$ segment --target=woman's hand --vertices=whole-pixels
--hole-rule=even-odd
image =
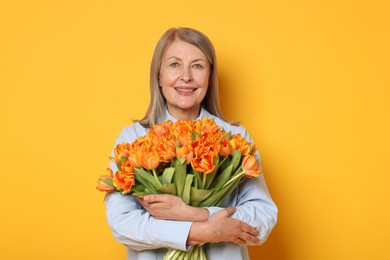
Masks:
[[[255,237],[259,235],[259,231],[244,222],[238,220],[230,217],[229,216],[234,213],[236,209],[233,206],[228,208],[224,209],[219,212],[211,217],[208,221],[204,222],[194,222],[191,227],[187,242],[187,245],[194,245],[211,242],[229,242],[241,245],[243,245],[249,242],[256,244],[261,242]]]
[[[184,203],[184,202],[180,197],[172,195],[166,194],[160,194],[156,195],[147,195],[142,199],[138,199],[143,206],[151,215],[157,219],[175,220],[182,221],[207,221],[209,217],[209,213],[207,209],[203,208],[192,207]]]

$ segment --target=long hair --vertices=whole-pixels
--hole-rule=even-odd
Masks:
[[[201,50],[206,57],[210,65],[210,75],[208,89],[206,94],[201,104],[208,112],[218,117],[227,122],[222,113],[220,107],[218,89],[217,66],[215,51],[213,45],[206,35],[201,32],[191,28],[171,28],[165,32],[159,40],[155,48],[150,68],[150,102],[147,112],[143,118],[137,121],[142,125],[148,128],[155,124],[160,123],[165,113],[166,101],[158,84],[161,62],[165,50],[177,39],[192,44]],[[233,124],[237,124],[237,122],[230,122]]]

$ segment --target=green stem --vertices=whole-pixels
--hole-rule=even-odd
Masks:
[[[162,185],[159,179],[155,170],[155,169],[152,170],[154,177],[159,185],[162,186]]]
[[[172,256],[176,253],[175,250],[169,249],[163,258],[163,260],[167,260],[171,259]]]
[[[231,183],[237,179],[238,178],[242,176],[245,172],[246,171],[242,171],[242,172],[238,174],[231,179],[223,186],[221,190],[226,187]]]
[[[206,187],[207,174],[205,173],[203,173],[203,187],[201,188],[205,189]]]

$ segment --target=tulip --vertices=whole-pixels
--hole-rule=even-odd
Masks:
[[[205,153],[200,156],[195,156],[195,157],[191,162],[192,167],[198,172],[202,172],[206,174],[213,172],[215,168],[215,166],[213,162],[214,158],[209,154]]]
[[[135,181],[134,180],[134,173],[126,173],[119,171],[117,171],[114,178],[113,179],[113,183],[116,188],[118,191],[122,190],[122,194],[124,194],[129,193]]]
[[[167,134],[168,131],[167,130],[164,126],[158,125],[157,125],[154,130],[158,137],[160,137],[166,134]]]
[[[159,164],[158,155],[156,152],[143,152],[141,158],[141,163],[142,167],[148,170],[153,170],[157,168]]]
[[[243,160],[242,163],[242,167],[244,171],[255,170],[259,169],[258,168],[258,164],[254,156],[250,155],[246,155]]]
[[[235,134],[237,135],[233,135],[230,141],[231,144],[233,149],[237,150],[239,149],[240,151],[242,156],[249,154],[251,149],[250,144],[239,134]]]
[[[123,172],[132,173],[134,172],[133,167],[130,161],[128,160],[127,160],[121,163],[121,169]]]
[[[158,158],[160,162],[170,162],[175,156],[175,149],[174,145],[170,142],[166,140],[162,141],[159,142],[156,148],[156,150],[158,154]]]
[[[247,178],[257,177],[263,173],[260,171],[258,171],[259,166],[254,156],[250,155],[246,155],[243,160],[242,165],[242,167]]]
[[[141,161],[140,159],[141,155],[141,151],[136,151],[138,150],[131,152],[128,158],[128,160],[131,165],[132,166],[137,168],[141,167]]]
[[[186,158],[187,160],[187,164],[188,164],[192,161],[193,157],[193,153],[189,147],[187,146],[182,146],[184,147],[177,148],[176,151],[176,157],[180,159],[182,158]]]
[[[261,175],[262,173],[262,171],[248,170],[250,171],[245,172],[246,177],[248,178],[257,177]]]
[[[229,138],[223,137],[221,141],[220,151],[220,155],[223,156],[227,156],[231,154],[232,150],[232,148],[230,143],[228,139]]]
[[[108,168],[107,170],[107,174],[109,175],[103,175],[99,178],[98,182],[98,186],[95,188],[101,191],[109,193],[114,191],[115,189],[116,188],[108,183],[112,183],[113,175],[112,170]]]
[[[204,119],[195,122],[195,126],[197,130],[201,133],[208,133],[213,134],[220,130],[220,127],[210,118],[202,118]]]

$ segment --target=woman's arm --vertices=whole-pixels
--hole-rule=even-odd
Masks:
[[[132,249],[138,251],[161,248],[173,248],[182,250],[186,250],[186,243],[192,222],[186,221],[180,221],[160,220],[153,217],[142,207],[134,196],[124,196],[117,193],[112,193],[107,197],[106,206],[106,214],[108,223],[112,231],[114,237],[117,241],[126,245]]]
[[[154,217],[158,219],[164,219],[182,221],[193,221],[187,241],[187,245],[193,245],[211,242],[230,242],[238,244],[245,244],[248,242],[258,244],[261,242],[255,237],[259,235],[259,231],[253,228],[247,224],[234,218],[230,218],[230,215],[236,211],[235,207],[230,207],[219,212],[210,218],[208,210],[205,208],[192,207],[184,203],[182,199],[176,196],[165,194],[159,195],[148,195],[139,200],[146,210]]]
[[[193,207],[186,204],[184,202],[180,197],[172,195],[166,194],[159,194],[157,195],[147,195],[142,199],[138,199],[143,206],[151,215],[157,219],[175,220],[182,221],[187,221],[198,222],[207,221],[209,218],[209,211],[205,208]]]
[[[106,214],[108,223],[112,231],[114,237],[117,241],[126,245],[135,250],[140,251],[148,249],[165,248],[173,248],[182,250],[186,250],[186,243],[192,222],[186,221],[174,221],[157,219],[150,215],[142,206],[139,202],[136,197],[129,195],[122,195],[118,193],[112,193],[107,197],[106,206]],[[124,142],[130,143],[140,137],[147,134],[147,130],[137,123],[124,128],[116,140],[115,145]],[[110,167],[115,173],[117,169],[115,163],[111,162]]]
[[[208,220],[204,222],[194,222],[191,227],[187,242],[188,245],[194,245],[206,243],[211,242],[229,242],[241,245],[245,245],[249,242],[255,244],[259,244],[260,240],[256,238],[259,234],[259,231],[258,231],[244,222],[229,217],[236,211],[236,207],[229,207],[220,211],[214,215]]]

